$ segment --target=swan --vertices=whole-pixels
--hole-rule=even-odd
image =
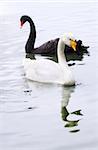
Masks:
[[[56,55],[58,40],[59,42],[59,38],[54,39],[47,42],[36,48],[34,46],[36,38],[36,28],[34,23],[32,19],[28,16],[25,15],[21,17],[20,20],[21,28],[22,28],[25,22],[29,22],[30,26],[30,32],[29,37],[26,43],[25,47],[25,51],[27,54],[30,53],[36,54],[49,55]],[[78,60],[79,58],[76,54],[83,55],[83,53],[88,53],[87,49],[88,47],[82,45],[82,41],[81,40],[77,40],[79,41],[75,41],[77,42],[76,51],[77,52],[74,52],[72,48],[67,45],[65,45],[65,50],[64,50],[66,57],[69,53],[70,54],[74,53],[74,55],[76,55],[76,58],[74,58]]]
[[[39,59],[35,59],[31,60],[30,58],[25,58],[24,61],[23,66],[24,64],[24,69],[26,74],[26,78],[30,80],[31,80],[44,83],[55,83],[63,85],[72,86],[70,85],[75,85],[75,80],[73,75],[71,71],[69,66],[68,66],[64,52],[65,44],[71,47],[75,50],[76,50],[76,45],[77,43],[72,38],[69,34],[65,34],[67,35],[62,36],[59,40],[57,48],[57,51],[58,63],[55,62],[51,60],[42,58],[42,57]]]

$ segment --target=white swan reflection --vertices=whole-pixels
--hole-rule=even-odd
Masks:
[[[75,88],[76,87],[64,87],[63,90],[62,95],[61,108],[61,112],[62,120],[65,122],[64,127],[71,129],[70,130],[70,132],[77,132],[81,130],[79,129],[74,128],[77,127],[78,127],[78,122],[79,124],[80,119],[72,119],[74,118],[69,119],[67,118],[70,118],[71,115],[74,115],[74,117],[77,116],[75,117],[80,116],[84,115],[82,114],[80,109],[72,112],[69,112],[67,108],[69,101],[71,97],[71,94],[74,92]]]
[[[52,111],[54,112],[57,106],[58,108],[59,106],[59,102],[61,107],[60,111],[60,114],[65,128],[69,129],[69,132],[77,132],[81,130],[78,128],[78,124],[81,119],[82,113],[81,115],[81,111],[80,109],[75,111],[70,111],[69,113],[68,107],[67,109],[68,105],[68,104],[72,95],[73,92],[74,94],[75,86],[70,87],[66,87],[52,84],[45,84],[33,82],[28,80],[27,83],[28,81],[28,87],[30,88],[30,92],[32,89],[32,96],[38,98],[37,104],[41,109],[42,110],[44,104],[47,108],[46,107],[44,111],[46,112],[44,113],[48,113],[45,111],[51,110],[51,106],[53,108]],[[79,119],[76,118],[79,117]],[[71,119],[70,117],[71,115]],[[43,100],[44,99],[46,100]],[[39,101],[41,102],[38,102]]]

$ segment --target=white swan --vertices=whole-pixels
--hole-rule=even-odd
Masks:
[[[58,63],[55,62],[51,60],[45,59],[41,58],[43,59],[33,59],[33,60],[29,58],[25,58],[24,61],[24,69],[26,74],[26,78],[27,78],[34,81],[46,83],[55,83],[65,85],[73,85],[75,84],[75,80],[71,71],[66,61],[65,55],[64,52],[65,44],[71,47],[75,50],[76,50],[76,41],[74,41],[74,40],[70,34],[66,35],[65,35],[61,37],[58,43],[57,53],[58,59]]]

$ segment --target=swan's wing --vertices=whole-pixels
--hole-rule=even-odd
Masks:
[[[59,81],[63,78],[62,76],[62,72],[58,63],[56,63],[53,61],[45,59],[37,60],[35,60],[25,59],[25,63],[24,66],[26,73],[27,78],[28,78],[35,81],[44,82],[57,82],[59,79]]]
[[[57,49],[57,46],[59,39],[58,37],[57,39],[51,40],[45,43],[39,47],[34,49],[34,53],[37,54],[51,54],[49,55],[54,54],[55,54]]]

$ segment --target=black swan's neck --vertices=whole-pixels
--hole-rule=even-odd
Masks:
[[[34,48],[35,41],[36,37],[36,29],[34,23],[30,18],[28,21],[30,24],[30,32],[29,37],[25,46],[25,52],[28,53],[32,53]]]

